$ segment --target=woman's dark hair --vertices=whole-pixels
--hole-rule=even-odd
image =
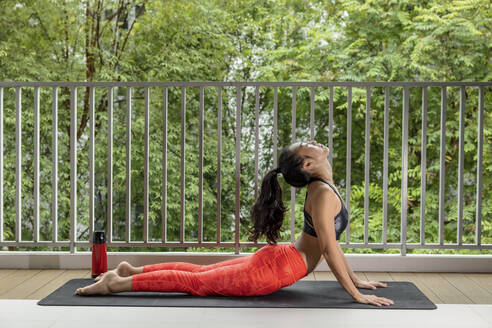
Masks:
[[[262,181],[260,193],[251,209],[250,213],[252,218],[253,226],[247,231],[251,234],[247,240],[256,242],[261,235],[265,235],[266,239],[269,244],[276,244],[276,240],[280,238],[280,232],[285,214],[288,210],[284,205],[282,199],[282,190],[277,178],[277,173],[276,169],[271,169],[264,177]],[[301,168],[305,158],[297,153],[297,148],[291,148],[291,146],[286,146],[281,151],[279,159],[279,168],[286,182],[291,185],[298,188],[306,186],[310,180],[310,176],[306,171]]]

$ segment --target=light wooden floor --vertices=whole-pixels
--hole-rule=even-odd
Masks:
[[[492,273],[421,273],[381,272],[355,272],[360,279],[383,281],[411,281],[433,302],[437,304],[492,304]],[[91,270],[52,270],[0,269],[0,299],[22,299],[39,300],[45,297],[69,280],[76,278],[91,278]],[[301,280],[337,280],[332,272],[320,271],[314,271]]]

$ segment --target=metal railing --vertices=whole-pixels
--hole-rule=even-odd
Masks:
[[[364,243],[350,243],[350,223],[347,227],[345,248],[400,248],[403,256],[408,248],[431,248],[492,249],[492,244],[481,244],[481,214],[483,141],[484,119],[484,88],[492,86],[492,82],[128,82],[0,82],[0,204],[0,246],[69,246],[72,254],[79,247],[91,247],[94,224],[94,117],[95,87],[108,88],[108,169],[107,230],[108,246],[231,247],[238,253],[240,248],[263,245],[259,243],[240,242],[239,235],[240,158],[241,122],[241,87],[255,87],[255,198],[258,187],[258,141],[259,87],[272,87],[274,92],[273,113],[273,167],[277,167],[278,109],[278,88],[292,88],[292,142],[296,142],[296,96],[298,87],[310,87],[310,137],[314,140],[315,133],[314,100],[316,87],[330,87],[329,112],[329,148],[333,149],[333,87],[347,88],[346,208],[350,211],[352,108],[352,88],[366,88],[365,149]],[[420,243],[414,244],[407,243],[407,215],[409,112],[409,87],[422,87],[422,146],[427,144],[427,87],[441,87],[441,99],[439,215],[439,244],[425,244],[426,156],[426,147],[422,147],[421,160],[421,188]],[[368,243],[370,136],[370,96],[372,87],[385,87],[384,122],[383,225],[382,243]],[[203,242],[203,169],[204,91],[206,87],[217,88],[218,103],[217,210],[217,242]],[[236,87],[235,172],[235,242],[221,242],[221,142],[222,116],[222,91],[224,87]],[[198,242],[186,242],[184,236],[185,173],[185,134],[186,88],[199,88],[200,92]],[[444,244],[444,214],[446,111],[447,87],[460,87],[458,214],[457,244]],[[167,181],[167,135],[168,91],[170,87],[181,87],[181,196],[179,242],[168,242],[166,233]],[[401,169],[401,243],[387,243],[388,160],[389,88],[403,87]],[[149,174],[149,87],[159,87],[162,91],[163,108],[162,191],[162,240],[156,243],[148,240]],[[476,243],[463,245],[462,241],[463,219],[463,205],[465,90],[466,86],[478,88],[478,141],[476,185]],[[130,241],[131,175],[131,122],[132,88],[144,88],[145,102],[144,231],[143,241]],[[126,87],[126,220],[125,241],[114,241],[112,237],[113,129],[113,87]],[[52,167],[52,241],[39,241],[39,128],[40,88],[52,88],[52,144],[53,148]],[[21,106],[22,88],[34,88],[34,230],[33,241],[21,241],[21,135]],[[79,241],[76,237],[77,215],[77,91],[79,87],[89,88],[90,129],[89,136],[90,149],[89,153],[90,177],[89,241]],[[3,240],[4,217],[3,212],[3,108],[4,88],[15,88],[16,130],[16,210],[15,241]],[[59,241],[57,231],[58,214],[57,209],[58,148],[57,143],[58,91],[60,87],[70,87],[70,241]],[[290,219],[291,241],[294,242],[295,216],[295,188],[291,187],[291,214]],[[330,151],[329,160],[331,164],[333,155]]]

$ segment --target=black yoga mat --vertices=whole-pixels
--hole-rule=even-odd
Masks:
[[[317,281],[301,280],[268,295],[258,296],[196,296],[185,293],[171,292],[124,292],[105,295],[95,295],[85,296],[74,294],[77,288],[84,287],[94,283],[94,279],[72,279],[37,303],[38,305],[65,306],[111,306],[176,307],[218,307],[271,308],[348,308],[371,309],[437,309],[436,305],[431,301],[411,282],[384,281],[388,286],[384,288],[379,286],[376,290],[358,289],[362,294],[372,294],[393,300],[395,304],[387,306],[383,305],[379,307],[375,305],[356,303],[337,281]]]

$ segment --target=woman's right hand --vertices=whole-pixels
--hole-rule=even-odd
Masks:
[[[395,303],[390,299],[385,298],[383,297],[379,297],[375,295],[367,294],[361,294],[355,298],[355,302],[361,303],[364,304],[371,304],[379,306],[384,305],[390,305]]]

